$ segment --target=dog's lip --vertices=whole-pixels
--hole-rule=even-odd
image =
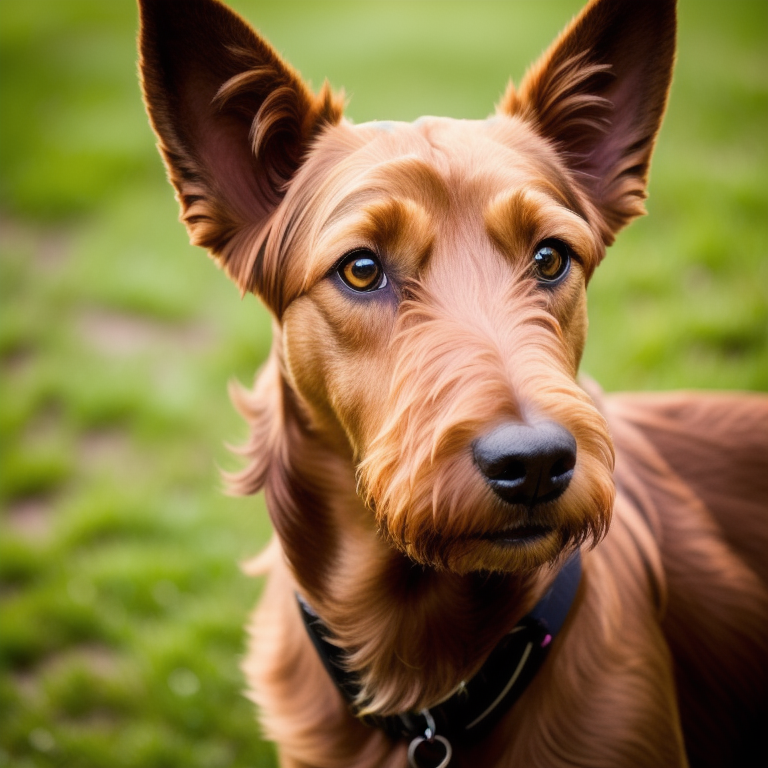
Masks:
[[[493,531],[482,534],[479,538],[497,543],[520,543],[542,538],[546,536],[552,532],[553,528],[542,525],[522,525],[497,531]]]

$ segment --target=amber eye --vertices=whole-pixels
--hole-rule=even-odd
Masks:
[[[387,283],[387,279],[377,255],[369,250],[358,250],[348,255],[341,263],[338,268],[338,273],[347,286],[358,292],[368,292],[384,287]]]
[[[548,240],[543,242],[537,247],[533,257],[535,275],[541,283],[554,283],[561,279],[567,272],[570,265],[570,251],[566,244],[558,240]]]

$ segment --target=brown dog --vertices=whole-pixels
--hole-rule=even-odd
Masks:
[[[587,330],[585,287],[618,230],[642,212],[650,156],[666,103],[674,55],[675,15],[673,0],[594,0],[486,122],[425,118],[413,124],[350,124],[326,85],[317,97],[248,25],[215,0],[142,0],[141,63],[146,103],[193,243],[206,247],[242,290],[257,293],[274,315],[274,349],[252,392],[235,391],[235,401],[251,425],[247,468],[231,480],[237,493],[265,492],[277,536],[255,567],[269,572],[264,598],[254,620],[246,673],[268,737],[277,741],[283,766],[575,766],[746,766],[764,759],[767,678],[768,400],[760,396],[603,396],[575,380]]]

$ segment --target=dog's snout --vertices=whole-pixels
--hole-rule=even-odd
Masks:
[[[576,441],[569,431],[555,422],[545,422],[532,426],[515,423],[505,423],[473,442],[473,456],[475,463],[495,493],[507,503],[531,505],[556,499],[566,490],[572,477],[576,461]]]

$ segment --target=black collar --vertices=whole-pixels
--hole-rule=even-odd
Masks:
[[[352,709],[353,713],[366,723],[382,729],[393,739],[410,738],[412,752],[423,740],[431,743],[437,737],[446,756],[436,762],[447,765],[451,750],[448,739],[455,743],[473,741],[487,734],[519,697],[543,663],[553,639],[562,627],[576,594],[581,576],[581,559],[578,549],[564,564],[549,590],[529,614],[525,617],[499,642],[476,675],[463,684],[447,699],[430,709],[389,716],[358,716],[353,702],[360,688],[356,676],[346,668],[344,651],[332,642],[330,631],[303,598],[297,594],[299,608],[310,638],[330,676]],[[412,759],[412,765],[421,764]]]

